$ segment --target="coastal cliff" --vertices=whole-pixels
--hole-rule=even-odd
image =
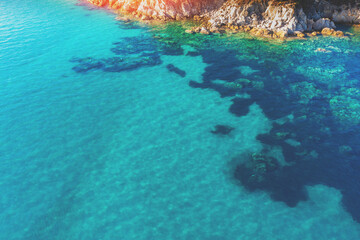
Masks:
[[[103,7],[110,7],[108,8],[119,10],[125,13],[129,13],[141,18],[141,19],[146,20],[156,19],[163,20],[168,20],[172,19],[174,20],[186,18],[190,18],[196,15],[204,14],[213,10],[220,7],[224,2],[224,0],[87,0],[92,4]]]
[[[360,24],[360,0],[338,1],[340,0],[275,0],[271,1],[267,0],[87,0],[91,3],[103,7],[107,7],[118,10],[125,13],[129,13],[143,20],[150,20],[154,19],[165,20],[177,20],[187,18],[194,18],[196,20],[201,20],[202,27],[188,31],[189,33],[198,32],[206,33],[219,32],[219,28],[229,28],[235,30],[253,31],[253,33],[266,36],[267,35],[283,37],[290,35],[305,36],[303,32],[311,32],[315,35],[321,32],[325,35],[330,35],[343,36],[342,32],[336,31],[336,23]]]
[[[319,0],[311,1],[270,1],[254,0],[250,1],[238,0],[229,0],[223,4],[220,8],[209,15],[210,19],[209,22],[213,27],[217,27],[225,25],[248,26],[260,29],[264,29],[281,32],[288,34],[293,34],[297,32],[306,32],[321,31],[326,28],[329,29],[336,29],[336,23],[347,23],[356,24],[360,23],[360,4],[356,2],[350,2],[346,4],[340,4],[334,1]]]

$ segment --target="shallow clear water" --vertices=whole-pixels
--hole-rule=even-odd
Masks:
[[[245,35],[215,36],[185,35],[180,24],[173,23],[154,27],[116,21],[111,13],[81,4],[74,0],[50,1],[29,1],[13,0],[0,3],[0,239],[291,239],[342,239],[353,240],[360,239],[360,179],[359,144],[360,102],[359,81],[360,45],[358,29],[344,29],[356,34],[348,39],[320,38],[282,43],[257,40]],[[246,177],[252,171],[245,167],[252,153],[262,152],[277,159],[279,166],[276,172],[265,174],[265,181],[254,184]],[[229,134],[216,134],[216,124],[234,128]],[[318,52],[317,48],[324,48],[328,52]]]

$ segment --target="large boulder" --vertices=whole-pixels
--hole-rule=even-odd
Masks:
[[[320,31],[325,28],[335,29],[336,27],[334,23],[334,22],[327,18],[322,18],[318,20],[312,25],[312,29],[317,30],[315,31]]]

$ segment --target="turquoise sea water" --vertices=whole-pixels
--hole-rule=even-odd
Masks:
[[[257,40],[245,35],[201,36],[184,34],[180,24],[173,23],[154,27],[133,23],[118,22],[111,13],[82,4],[74,0],[0,1],[0,239],[140,239],[229,239],[360,240],[360,145],[360,91],[359,86],[360,44],[357,29],[342,27],[355,35],[345,39],[319,37],[308,40],[282,43]],[[264,174],[265,181],[250,182],[252,170],[246,167],[251,154],[260,152],[276,158],[279,166],[276,171]],[[215,131],[217,125],[227,126],[230,133]],[[326,52],[315,50],[322,47]]]

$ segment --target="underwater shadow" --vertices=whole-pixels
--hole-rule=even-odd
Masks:
[[[251,98],[244,98],[234,97],[229,111],[238,117],[247,115],[249,106],[254,103],[258,104],[269,119],[274,120],[281,119],[292,114],[295,120],[279,124],[274,122],[270,133],[257,136],[258,140],[265,145],[270,147],[281,147],[287,165],[268,172],[267,164],[262,162],[254,167],[254,163],[250,159],[237,165],[232,176],[250,192],[259,190],[267,192],[274,201],[280,201],[291,207],[296,207],[299,202],[308,200],[306,187],[318,184],[322,184],[340,190],[343,196],[342,201],[344,207],[352,216],[355,221],[360,222],[360,145],[360,135],[342,131],[338,123],[333,120],[328,100],[314,97],[306,104],[299,103],[299,97],[292,94],[289,85],[293,83],[310,81],[304,76],[296,73],[291,68],[285,71],[278,66],[287,63],[266,61],[248,60],[239,60],[236,50],[225,50],[201,49],[197,51],[202,57],[207,66],[201,82],[190,81],[189,85],[194,88],[205,89],[212,89],[218,92],[221,97],[233,97],[239,94],[248,94]],[[258,71],[250,75],[245,75],[239,70],[239,66],[247,66]],[[345,154],[339,151],[340,145],[347,145],[352,150]],[[358,133],[360,130],[358,126],[352,133]],[[242,78],[248,79],[250,83],[245,83]],[[319,88],[326,87],[320,84]],[[260,80],[263,84],[259,85]]]

